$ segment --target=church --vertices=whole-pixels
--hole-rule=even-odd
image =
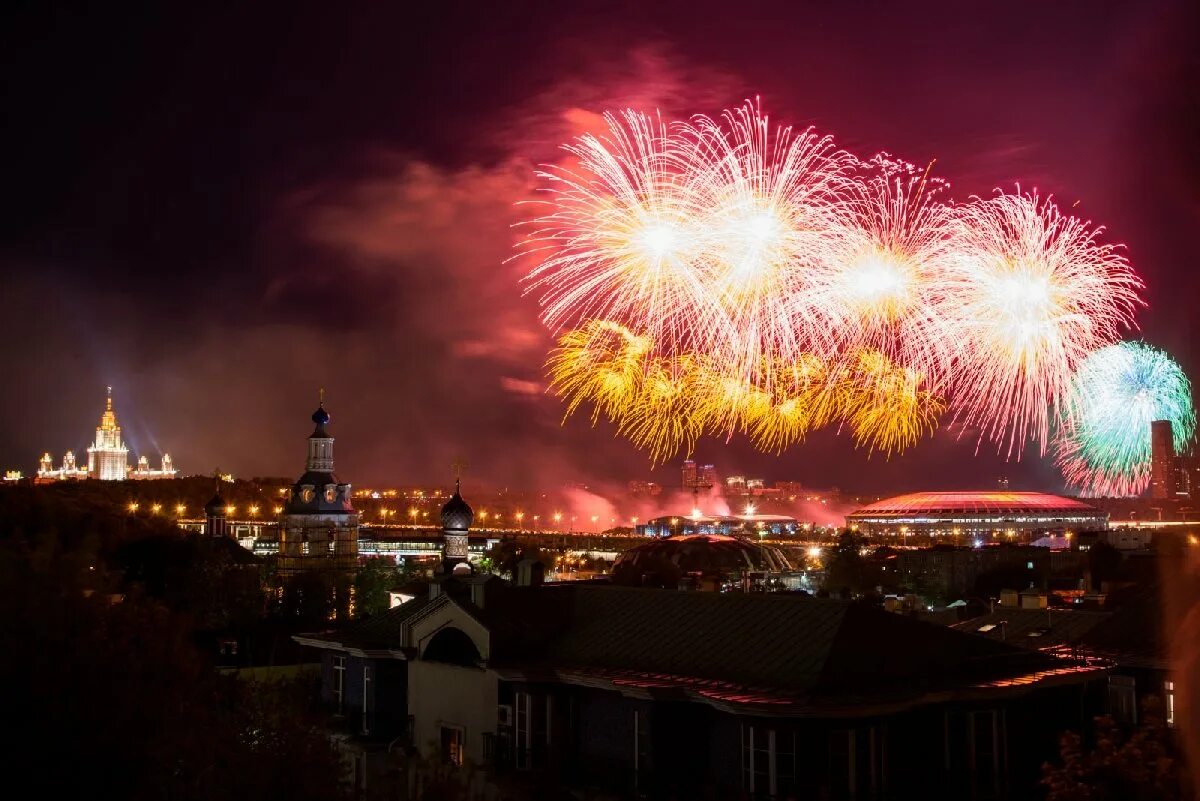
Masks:
[[[86,468],[77,465],[74,451],[68,450],[64,456],[60,467],[55,468],[50,452],[43,453],[34,483],[49,483],[57,481],[91,478],[102,480],[145,480],[174,478],[177,472],[168,453],[163,453],[160,467],[156,469],[151,467],[147,456],[143,455],[138,459],[136,466],[131,468],[128,462],[129,449],[125,445],[113,406],[111,385],[108,389],[105,409],[95,433],[95,441],[87,448],[88,460]]]
[[[346,619],[354,615],[354,576],[358,566],[359,515],[352,506],[351,485],[340,481],[334,472],[333,447],[334,439],[327,430],[331,417],[325,408],[323,394],[320,403],[310,418],[316,427],[308,438],[306,470],[290,489],[287,501],[279,518],[279,546],[276,568],[285,607],[294,613],[327,615],[332,619]]]

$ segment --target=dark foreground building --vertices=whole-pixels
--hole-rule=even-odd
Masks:
[[[1105,671],[855,604],[786,594],[680,592],[590,584],[510,586],[493,577],[453,577],[433,586],[431,593],[350,628],[296,638],[322,651],[325,700],[345,716],[365,755],[374,741],[382,753],[405,741],[426,757],[464,766],[477,781],[599,788],[621,796],[661,798],[915,798],[982,799],[1035,797],[1039,765],[1056,754],[1057,733],[1080,726],[1103,707]]]

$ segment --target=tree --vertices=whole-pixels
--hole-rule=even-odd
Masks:
[[[849,591],[860,591],[864,589],[866,576],[865,561],[860,552],[864,542],[849,531],[843,531],[839,536],[837,542],[830,551],[826,567],[825,589],[833,593]]]
[[[514,539],[506,539],[498,543],[485,554],[499,574],[511,576],[515,575],[517,564],[524,559],[532,559],[542,563],[547,573],[553,571],[557,558],[557,554],[542,549],[534,544],[522,543]]]
[[[386,611],[390,605],[389,592],[401,583],[402,576],[393,559],[386,557],[367,558],[360,567],[355,577],[356,609],[358,617],[366,617]]]
[[[87,595],[61,571],[52,582],[48,571],[35,571],[5,548],[0,555],[0,651],[10,656],[0,661],[0,681],[12,690],[5,711],[5,724],[20,735],[9,739],[5,756],[37,780],[39,794],[50,799],[92,796],[187,801],[217,798],[335,799],[341,795],[340,767],[330,742],[302,703],[271,703],[261,689],[220,673],[196,650],[186,619],[136,591],[115,605],[98,592]]]
[[[1191,798],[1190,779],[1182,762],[1175,757],[1170,732],[1163,721],[1161,700],[1149,697],[1143,705],[1142,723],[1132,731],[1124,732],[1110,716],[1097,717],[1094,745],[1086,749],[1082,736],[1069,731],[1060,737],[1060,764],[1044,766],[1042,784],[1046,789],[1046,801],[1180,801]]]

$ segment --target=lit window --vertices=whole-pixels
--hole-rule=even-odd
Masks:
[[[1164,684],[1164,700],[1166,720],[1168,727],[1175,727],[1175,690],[1173,681],[1166,681]]]
[[[443,759],[446,763],[456,766],[462,766],[464,761],[464,731],[461,727],[451,726],[441,726],[441,750]]]

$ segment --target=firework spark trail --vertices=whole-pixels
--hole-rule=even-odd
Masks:
[[[856,442],[870,451],[879,450],[887,454],[903,451],[937,428],[937,420],[945,408],[944,401],[928,389],[922,373],[895,363],[880,351],[864,350],[857,354],[847,381],[842,417],[849,424]]]
[[[1170,420],[1176,451],[1182,451],[1193,438],[1197,426],[1190,384],[1179,365],[1163,352],[1141,342],[1126,342],[1100,349],[1087,358],[1073,379],[1067,405],[1071,413],[1055,440],[1055,459],[1070,484],[1088,495],[1130,496],[1142,493],[1149,484],[1151,464],[1151,421]]]
[[[1142,284],[1115,246],[1096,242],[1101,229],[1060,213],[1051,200],[1017,192],[960,206],[952,261],[955,305],[952,340],[957,347],[950,398],[957,422],[981,427],[981,435],[994,441],[1011,456],[1032,439],[1045,454],[1053,420],[1060,416],[1072,373],[1091,352],[1119,340],[1119,330],[1132,324]]]
[[[566,401],[568,416],[585,403],[658,462],[692,446],[699,435],[745,436],[761,449],[780,452],[834,421],[847,427],[858,445],[889,454],[903,451],[935,428],[943,411],[1012,456],[1033,440],[1044,454],[1055,420],[1070,428],[1076,411],[1065,401],[1071,375],[1090,353],[1118,341],[1120,329],[1132,325],[1141,283],[1116,247],[1098,242],[1102,229],[1060,213],[1051,200],[1018,191],[951,207],[937,199],[946,183],[886,154],[861,162],[817,133],[772,126],[756,103],[720,115],[671,124],[634,111],[606,115],[607,132],[566,146],[571,163],[540,171],[550,197],[519,249],[537,262],[526,278],[527,291],[540,293],[543,322],[560,337],[548,363],[552,390]]]
[[[583,327],[563,334],[547,362],[547,368],[551,378],[550,390],[567,402],[566,416],[571,415],[584,401],[593,405],[593,424],[601,414],[615,420],[623,416],[638,392],[645,373],[645,361],[652,345],[648,338],[636,335],[623,325],[595,319]]]
[[[721,325],[709,328],[720,337],[706,347],[746,381],[770,380],[763,363],[780,359],[794,361],[806,353],[826,354],[833,344],[825,316],[811,306],[817,275],[829,269],[834,252],[835,207],[849,185],[853,157],[835,147],[830,137],[817,135],[811,128],[796,134],[788,127],[773,127],[757,105],[747,104],[716,119],[699,115],[678,130],[682,139],[693,144],[682,149],[695,157],[693,186],[700,195],[696,204],[705,209],[701,238],[701,260],[709,293],[717,300]]]
[[[565,149],[579,162],[573,170],[553,166],[537,174],[548,183],[550,213],[536,220],[524,244],[525,252],[542,257],[539,265],[528,275],[529,290],[541,292],[543,323],[558,332],[594,319],[624,320],[657,341],[684,349],[695,347],[700,336],[697,327],[715,316],[704,312],[709,295],[694,264],[701,215],[695,205],[696,193],[687,186],[690,178],[680,140],[669,136],[662,122],[629,110],[621,115],[606,114],[608,133],[602,137],[587,135]]]
[[[840,217],[836,230],[836,251],[832,269],[821,272],[816,290],[829,317],[828,325],[840,339],[838,351],[877,350],[924,374],[927,380],[937,384],[948,371],[951,353],[949,321],[945,311],[956,304],[947,261],[951,254],[951,211],[935,198],[949,187],[943,180],[930,175],[932,164],[924,170],[882,154],[859,165],[851,190],[837,209]]]

